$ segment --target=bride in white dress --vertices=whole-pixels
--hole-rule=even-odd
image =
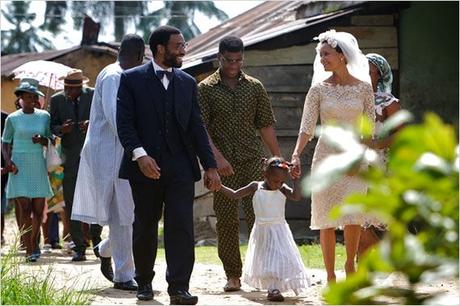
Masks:
[[[348,125],[355,125],[362,114],[372,122],[375,121],[374,97],[369,75],[369,66],[368,61],[362,53],[354,36],[349,33],[331,30],[318,35],[319,42],[316,49],[317,53],[315,60],[312,84],[306,96],[300,130],[292,157],[292,162],[295,168],[293,175],[300,177],[300,156],[307,143],[313,138],[318,117],[321,119],[321,126],[330,123]],[[354,262],[359,242],[361,227],[366,221],[366,216],[362,214],[348,215],[334,220],[329,217],[329,213],[333,207],[341,203],[347,195],[358,192],[366,193],[367,185],[355,175],[348,175],[319,192],[313,192],[311,200],[311,229],[320,230],[320,241],[327,274],[327,282],[334,282],[336,278],[335,271],[335,246],[336,242],[335,229],[340,227],[344,229],[346,256],[345,270],[348,275],[355,271]],[[312,171],[328,156],[339,152],[331,146],[320,136],[317,143],[312,163]]]
[[[254,288],[268,289],[267,299],[271,301],[284,301],[281,291],[293,290],[297,294],[304,288],[309,287],[309,280],[297,246],[285,218],[285,203],[287,198],[296,201],[301,199],[299,180],[294,178],[293,190],[284,183],[288,178],[290,165],[280,157],[271,157],[265,164],[264,174],[265,180],[260,182],[253,182],[246,186],[235,191],[223,185],[220,191],[232,199],[238,199],[253,194],[253,205],[255,216],[255,222],[251,232],[243,270],[243,281]]]

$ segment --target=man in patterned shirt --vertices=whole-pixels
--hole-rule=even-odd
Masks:
[[[212,149],[217,161],[218,171],[222,178],[222,183],[231,188],[237,189],[253,181],[262,180],[262,168],[261,159],[263,155],[263,147],[257,135],[257,130],[272,155],[281,156],[273,125],[276,122],[268,95],[260,81],[246,74],[241,70],[243,62],[244,48],[242,40],[234,36],[227,36],[220,41],[218,57],[219,63],[219,69],[200,83],[198,87],[198,97],[204,121],[207,128]],[[242,265],[239,247],[239,215],[238,202],[227,198],[220,193],[215,193],[213,206],[216,214],[217,220],[218,254],[223,264],[227,279],[224,291],[238,291],[241,286],[240,279],[242,272]],[[242,200],[242,205],[246,218],[249,234],[254,222],[254,214],[251,197]]]

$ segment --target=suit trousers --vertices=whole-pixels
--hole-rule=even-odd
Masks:
[[[65,210],[66,216],[70,222],[70,234],[75,245],[74,251],[79,252],[85,253],[86,247],[81,221],[71,220],[73,201],[77,177],[77,175],[70,172],[65,172],[63,182],[62,181],[65,206]],[[101,240],[100,236],[102,231],[102,227],[97,224],[90,224],[90,234],[93,246],[97,245]]]
[[[218,242],[218,255],[223,264],[224,270],[227,277],[241,277],[242,273],[242,263],[240,251],[239,228],[239,205],[240,201],[244,212],[249,235],[252,229],[255,219],[251,195],[240,200],[233,200],[218,192],[214,194],[213,206],[217,220],[216,227]],[[234,170],[235,174],[228,177],[221,177],[222,184],[235,190],[245,186],[253,181],[260,181],[262,178],[262,167],[261,158],[255,159],[243,162],[230,162]]]
[[[156,160],[161,170],[161,177],[157,180],[142,181],[142,182],[130,180],[135,207],[135,219],[133,225],[133,252],[135,267],[135,278],[138,284],[142,285],[151,283],[155,273],[153,269],[156,257],[158,244],[158,225],[163,213],[164,221],[164,243],[167,266],[166,279],[168,283],[168,294],[173,294],[178,290],[188,290],[190,278],[194,263],[194,241],[193,218],[194,184],[194,180],[190,158],[185,151],[180,152],[173,155],[168,151],[163,151],[160,160]]]

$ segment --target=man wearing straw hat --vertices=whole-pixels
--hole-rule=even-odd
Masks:
[[[77,69],[73,69],[60,79],[64,81],[64,91],[58,92],[50,98],[51,132],[62,139],[61,143],[62,151],[64,173],[63,186],[66,216],[69,221],[72,211],[73,200],[80,158],[80,153],[84,143],[88,126],[91,103],[93,96],[94,89],[83,85],[90,80],[83,74],[82,70]],[[74,253],[72,261],[82,261],[86,260],[85,252],[86,248],[84,236],[82,229],[82,222],[70,220],[70,233],[75,246],[73,247]],[[90,225],[92,244],[97,245],[100,241],[100,235],[103,227],[97,225]]]

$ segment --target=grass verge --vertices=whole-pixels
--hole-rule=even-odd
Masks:
[[[300,253],[306,268],[324,269],[324,265],[320,246],[317,244],[313,244],[311,245],[304,245],[298,246]],[[221,265],[221,262],[218,256],[217,247],[213,246],[202,246],[198,247],[195,247],[195,262],[203,264],[212,264]],[[336,244],[336,266],[338,269],[342,269],[344,265],[345,261],[345,247],[341,244]],[[165,260],[164,249],[159,247],[157,257],[160,260]],[[244,262],[244,257],[247,249],[247,245],[241,245],[240,248],[242,259]]]
[[[21,264],[26,264],[23,257],[17,256],[17,243],[5,254],[2,255],[0,260],[1,266],[1,288],[0,305],[85,305],[90,303],[90,296],[82,291],[77,291],[67,288],[60,288],[61,286],[55,282],[52,272],[52,266],[45,271],[36,271],[32,272],[21,269]]]

